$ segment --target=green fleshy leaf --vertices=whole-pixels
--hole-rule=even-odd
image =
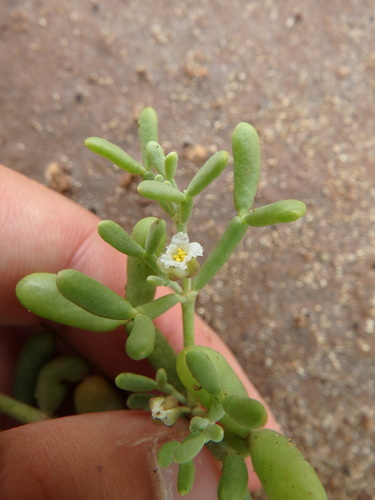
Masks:
[[[218,487],[218,500],[243,500],[248,486],[248,473],[246,464],[244,460],[240,455],[233,453],[226,455],[223,461],[222,471]]]
[[[276,202],[257,208],[244,215],[242,218],[243,222],[251,226],[260,227],[281,223],[287,223],[295,221],[305,215],[306,211],[306,207],[304,203],[297,200],[291,199]]]
[[[81,414],[108,411],[114,411],[124,409],[124,406],[114,386],[107,380],[103,377],[98,375],[92,375],[85,378],[76,388],[74,394],[74,403],[77,414]]]
[[[173,440],[175,441],[170,441],[163,444],[159,450],[157,459],[160,466],[164,468],[168,467],[174,463],[174,454],[177,448],[181,446],[180,442]]]
[[[210,441],[217,442],[221,442],[224,438],[224,430],[220,425],[214,424],[209,424],[205,429],[203,433],[206,442]]]
[[[180,463],[178,464],[186,463],[192,460],[202,449],[205,443],[205,439],[204,439],[203,435],[200,434],[196,435],[190,435],[182,442],[180,447],[175,450],[174,457],[175,462]]]
[[[168,378],[166,370],[163,368],[159,368],[156,373],[155,378],[159,390],[163,390],[168,382]]]
[[[159,174],[157,174],[153,180],[155,180],[155,181],[163,183],[164,182],[168,185],[170,185],[169,181],[166,181],[165,177],[163,175]]]
[[[180,298],[177,294],[173,293],[159,298],[154,300],[153,301],[143,305],[137,306],[137,311],[142,314],[147,315],[150,319],[154,319],[159,316],[163,314],[168,310],[179,302],[180,302]]]
[[[247,391],[238,377],[222,354],[216,351],[207,347],[201,346],[190,346],[183,349],[178,355],[176,364],[177,372],[182,383],[192,396],[208,410],[209,410],[214,403],[216,407],[213,413],[209,412],[210,418],[217,419],[216,415],[221,415],[220,406],[216,406],[217,398],[205,390],[191,372],[187,364],[186,358],[188,353],[198,350],[204,352],[209,357],[215,368],[221,380],[222,390],[223,394],[247,396]],[[224,428],[236,433],[240,436],[245,437],[250,433],[249,429],[239,425],[231,419],[224,413],[219,422]]]
[[[101,156],[109,160],[124,170],[132,174],[139,175],[143,175],[146,169],[119,147],[104,139],[96,137],[91,137],[86,139],[84,143],[87,148]]]
[[[53,415],[62,402],[67,392],[67,388],[63,382],[77,382],[83,379],[88,374],[88,365],[82,358],[72,355],[66,355],[55,359],[46,364],[42,369],[39,375],[36,388],[35,395],[39,408],[48,414]]]
[[[150,107],[145,107],[141,112],[137,120],[138,124],[138,135],[141,147],[142,155],[144,165],[148,171],[151,166],[148,160],[147,150],[147,146],[150,141],[158,142],[158,118],[155,110]]]
[[[127,277],[125,299],[135,307],[139,305],[153,300],[157,286],[148,282],[147,278],[150,274],[154,274],[152,269],[143,258],[133,257],[128,257],[127,262]]]
[[[140,183],[137,188],[139,193],[143,196],[147,198],[160,201],[173,202],[180,202],[185,199],[185,195],[177,189],[167,184],[153,180],[145,180]]]
[[[154,172],[150,170],[147,170],[143,176],[143,180],[154,180],[155,176]]]
[[[18,358],[13,386],[13,397],[21,402],[32,405],[35,403],[35,389],[39,373],[42,368],[52,357],[54,353],[56,345],[56,335],[50,330],[44,329],[30,337],[24,346]]]
[[[185,496],[190,492],[193,487],[195,479],[195,466],[193,461],[192,461],[179,465],[179,468],[177,480],[177,488],[178,492],[181,496]]]
[[[110,331],[124,324],[124,321],[117,321],[96,316],[84,310],[65,298],[58,290],[56,284],[57,275],[49,273],[33,273],[23,278],[18,284],[16,288],[16,294],[22,305],[35,314],[46,319],[69,326],[94,331]]]
[[[154,167],[159,174],[165,177],[165,171],[164,166],[165,156],[162,148],[159,143],[153,141],[149,141],[146,147],[148,161],[149,167]]]
[[[200,270],[193,280],[193,289],[198,290],[202,289],[216,274],[228,260],[233,252],[244,236],[248,228],[238,216],[237,216],[232,219],[215,247],[201,267]]]
[[[222,387],[220,377],[213,363],[208,355],[201,350],[197,349],[186,352],[186,363],[193,376],[204,389],[210,394],[214,396],[219,396],[222,392]]]
[[[147,262],[143,258],[129,257],[127,260],[127,273],[126,298],[134,307],[151,301],[154,298],[156,287],[150,283],[147,282],[147,277],[151,274],[155,274],[154,272]],[[157,219],[154,217],[147,217],[137,222],[134,227],[131,236],[138,244],[145,248],[147,236],[151,226]],[[165,240],[163,239],[160,244],[160,246],[157,250],[157,255],[163,251],[165,244]]]
[[[168,279],[159,276],[151,275],[147,277],[147,283],[148,283],[154,286],[167,286],[169,281]]]
[[[138,392],[146,392],[151,391],[156,389],[157,387],[156,381],[148,377],[142,375],[126,372],[125,372],[118,375],[115,380],[116,386],[123,390]]]
[[[254,200],[259,180],[260,168],[260,147],[258,134],[254,128],[249,123],[241,122],[235,128],[232,137],[232,146],[234,165],[234,203],[236,211],[241,215],[248,211],[252,207]]]
[[[204,430],[210,423],[210,421],[206,418],[205,418],[198,416],[194,416],[190,421],[189,429],[192,434],[201,434]]]
[[[221,403],[221,399],[220,399],[216,397],[216,398],[213,399],[211,406],[207,415],[207,417],[211,422],[215,422],[220,420],[224,415],[225,413]]]
[[[130,357],[135,360],[142,360],[149,356],[153,350],[155,343],[155,328],[151,319],[147,315],[139,314],[135,317],[130,334],[126,342],[126,351],[129,356]]]
[[[229,154],[225,151],[219,151],[209,158],[205,164],[200,168],[191,181],[185,193],[190,197],[196,196],[200,193],[221,174],[224,169],[228,163],[229,159]]]
[[[137,311],[123,298],[96,280],[87,276],[79,271],[68,269],[59,272],[57,276],[56,284],[59,291],[63,296],[86,311],[101,317],[117,320],[126,320],[135,317]]]
[[[179,222],[183,224],[187,224],[189,222],[192,212],[194,203],[193,199],[189,198],[185,199],[187,200],[182,201],[180,205],[179,218]]]
[[[146,254],[151,255],[157,253],[160,247],[161,243],[164,244],[166,237],[166,224],[164,220],[160,219],[156,219],[151,225],[148,232],[145,244],[145,250]]]
[[[251,432],[248,440],[254,469],[258,476],[267,495],[270,500],[327,500],[327,495],[316,473],[313,468],[307,461],[302,454],[290,440],[275,431],[268,429],[259,429]]]
[[[122,253],[129,256],[139,257],[145,254],[143,247],[137,244],[134,240],[121,226],[114,222],[110,220],[102,220],[98,225],[97,229],[100,236],[105,241],[117,250]]]
[[[165,175],[167,179],[167,180],[172,181],[176,175],[178,159],[178,156],[176,152],[170,152],[165,158]]]
[[[140,245],[145,248],[148,235],[149,235],[150,229],[153,223],[159,220],[155,217],[147,217],[140,220],[136,223],[134,227],[131,235],[134,240]],[[159,247],[155,253],[158,255],[164,250],[165,243],[165,239],[161,239]]]
[[[240,425],[253,429],[264,426],[267,420],[267,412],[263,404],[255,399],[234,395],[228,395],[223,397],[221,401],[223,408],[227,415]]]
[[[155,394],[149,393],[135,393],[130,395],[127,399],[126,403],[128,408],[130,409],[137,410],[149,410],[149,400],[154,397],[155,397]]]

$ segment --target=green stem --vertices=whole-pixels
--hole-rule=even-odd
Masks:
[[[0,412],[9,416],[25,424],[49,419],[52,418],[43,412],[36,408],[21,402],[15,399],[0,393]]]
[[[188,295],[191,290],[192,282],[191,278],[183,278],[182,282],[183,286],[183,290],[185,295]]]
[[[182,232],[187,234],[187,225],[190,219],[192,212],[194,203],[193,199],[188,197],[184,191],[186,199],[179,204],[179,209],[177,215],[175,219],[176,224],[177,232]]]
[[[190,291],[185,297],[185,299],[182,303],[182,311],[183,329],[184,343],[184,347],[191,346],[195,345],[194,334],[194,322],[195,304],[197,293]]]
[[[187,227],[186,223],[184,223],[177,221],[176,224],[176,230],[177,232],[181,232],[187,234]]]
[[[190,413],[191,415],[191,412],[192,408],[188,406],[179,406],[179,409],[181,413],[189,415]]]
[[[164,393],[175,397],[180,403],[185,404],[187,403],[186,398],[183,394],[175,389],[171,384],[167,383],[162,389],[158,389],[162,392],[164,392]]]
[[[176,390],[182,392],[184,388],[176,372],[176,353],[169,342],[163,334],[156,327],[155,331],[156,335],[155,340],[155,346],[153,351],[147,359],[156,372],[160,368],[164,368],[167,373],[168,382],[174,386]]]
[[[171,280],[168,280],[165,286],[168,286],[178,294],[180,295],[183,294],[183,290],[179,284],[178,283]]]

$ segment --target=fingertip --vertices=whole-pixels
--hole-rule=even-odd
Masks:
[[[0,497],[8,500],[37,499],[71,500],[136,498],[141,499],[160,498],[161,484],[156,457],[157,443],[165,437],[165,431],[153,425],[147,415],[126,411],[121,411],[62,418],[35,424],[31,424],[3,432],[0,438],[1,460],[1,474]]]
[[[171,439],[183,440],[187,431],[185,422],[179,422],[173,429],[153,425],[147,413],[127,410],[123,411],[91,414],[69,417],[22,426],[0,433],[0,497],[9,500],[45,500],[53,498],[55,500],[101,500],[108,497],[112,500],[127,498],[141,500],[160,498],[167,500],[180,499],[176,486],[178,468],[177,463],[165,469],[160,468],[157,462],[157,453],[162,443]],[[194,459],[196,472],[195,483],[190,493],[185,496],[188,500],[216,500],[218,483],[220,475],[220,464],[206,448]],[[256,489],[259,485],[259,481],[253,473],[249,476],[251,488]]]

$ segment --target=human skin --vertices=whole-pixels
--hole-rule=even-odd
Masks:
[[[180,498],[175,489],[171,475],[175,475],[176,470],[160,470],[155,458],[158,447],[166,439],[182,439],[187,428],[183,422],[170,429],[154,425],[146,412],[122,411],[67,417],[5,429],[0,434],[0,497],[9,500],[80,499],[163,499]],[[121,295],[126,281],[125,257],[107,244],[98,236],[96,228],[99,220],[96,216],[61,195],[26,177],[0,165],[0,370],[0,392],[10,393],[16,357],[21,344],[41,323],[41,319],[30,313],[17,301],[14,287],[22,277],[33,272],[56,272],[66,268],[76,269],[96,279]],[[101,372],[111,378],[124,371],[132,371],[135,362],[126,357],[124,349],[124,333],[122,329],[107,333],[89,332],[55,325],[59,338],[82,355]],[[197,475],[195,487],[185,498],[210,500],[216,498],[217,483],[220,472],[218,464],[206,450],[197,459]],[[212,329],[196,316],[196,343],[214,348],[225,356],[244,384],[250,396],[264,402],[239,365],[234,356]],[[155,321],[177,351],[182,348],[182,329],[180,308],[176,306]],[[259,483],[249,464],[251,489],[257,488]],[[266,427],[280,430],[271,412]],[[0,425],[6,427],[6,420],[0,417]]]

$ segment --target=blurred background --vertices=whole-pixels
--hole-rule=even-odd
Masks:
[[[160,141],[166,152],[173,150],[180,154],[178,181],[181,188],[215,150],[230,149],[232,131],[239,121],[249,121],[258,129],[262,146],[262,173],[255,206],[287,198],[303,199],[308,208],[307,216],[293,224],[250,229],[232,260],[200,296],[198,311],[232,348],[250,378],[268,401],[284,429],[314,465],[332,499],[375,500],[374,414],[375,248],[375,114],[375,16],[373,0],[304,0],[216,0],[167,1],[103,0],[2,0],[0,7],[0,162],[48,185],[104,218],[112,218],[129,231],[140,217],[160,213],[153,203],[138,198],[134,179],[84,148],[83,141],[87,136],[101,136],[117,144],[140,161],[135,119],[143,106],[153,106],[159,114]],[[207,255],[233,215],[231,166],[200,198],[190,231],[191,240],[201,242]]]

